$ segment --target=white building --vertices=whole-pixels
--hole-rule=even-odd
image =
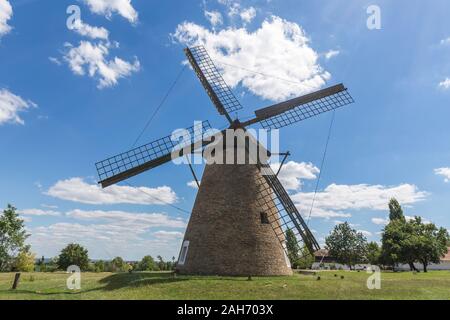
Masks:
[[[316,252],[315,257],[315,261],[313,265],[312,264],[312,269],[318,270],[319,269],[349,270],[349,266],[339,264],[335,262],[333,258],[328,255],[328,250],[323,249]],[[431,264],[426,268],[429,270],[450,270],[450,246],[447,253],[441,260],[440,264]],[[409,271],[411,267],[407,264],[396,266],[396,270],[402,270]],[[370,265],[366,264],[355,265],[355,270],[361,270],[365,269]],[[419,270],[423,270],[423,265],[419,263],[415,263],[415,267]]]

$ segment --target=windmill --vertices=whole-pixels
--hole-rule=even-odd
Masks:
[[[287,192],[265,158],[257,158],[255,163],[235,164],[207,164],[205,169],[180,251],[177,267],[177,271],[184,274],[235,275],[287,275],[292,274],[286,248],[286,230],[293,232],[304,254],[311,255],[321,248]],[[243,108],[220,74],[204,47],[184,48],[188,60],[218,112],[227,119],[230,131],[245,130],[250,126],[258,123],[265,129],[278,129],[355,102],[342,84],[337,85],[255,111],[255,118],[243,122],[232,118],[229,114]],[[191,140],[183,145],[178,145],[168,136],[97,163],[96,165],[102,187],[105,188],[168,162],[177,157],[183,157],[189,153],[204,152],[212,142],[222,138],[216,135],[210,140],[192,127],[186,129],[191,134]],[[211,128],[207,120],[201,123],[201,132]],[[262,147],[256,139],[250,142]]]

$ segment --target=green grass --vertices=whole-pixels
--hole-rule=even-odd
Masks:
[[[82,274],[82,289],[78,292],[72,292],[66,288],[66,280],[68,275],[64,273],[44,273],[22,274],[20,285],[16,291],[10,290],[14,277],[12,273],[0,274],[0,300],[11,299],[164,299],[185,299],[189,300],[202,299],[247,299],[251,300],[266,299],[293,299],[297,300],[318,299],[450,299],[450,271],[432,271],[427,274],[423,273],[415,274],[409,272],[399,273],[382,273],[382,290],[369,290],[366,286],[366,282],[369,275],[364,272],[330,271],[332,272],[319,272],[321,280],[317,280],[317,276],[295,274],[291,277],[255,277],[249,282],[247,278],[233,277],[206,277],[180,276],[173,278],[171,274],[163,273],[135,273],[131,274],[87,273]]]

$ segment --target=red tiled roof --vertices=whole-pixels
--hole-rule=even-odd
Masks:
[[[450,261],[450,247],[448,247],[448,251],[446,255],[440,260],[444,261]]]

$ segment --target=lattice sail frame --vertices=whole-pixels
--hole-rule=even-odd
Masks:
[[[287,254],[286,241],[286,233],[289,228],[294,234],[298,243],[302,243],[306,247],[308,252],[303,251],[303,246],[300,246],[302,256],[311,255],[321,248],[303,219],[286,191],[277,177],[268,164],[259,166],[262,174],[259,178],[258,185],[262,186],[257,195],[258,205],[267,210],[269,221],[279,241],[283,248]]]
[[[190,141],[182,143],[172,141],[171,135],[167,136],[131,150],[117,155],[96,163],[96,166],[100,181],[101,184],[102,182],[131,170],[144,166],[148,163],[150,163],[159,159],[170,160],[173,153],[183,150],[186,147],[200,142],[200,145],[204,138],[203,134],[212,127],[208,121],[204,121],[185,130],[190,134]]]
[[[354,100],[346,88],[343,91],[300,105],[283,113],[259,121],[264,129],[278,129],[307,119],[338,108],[354,103]]]
[[[188,59],[206,90],[212,101],[218,110],[220,114],[225,115],[225,114],[234,112],[243,108],[242,106],[226,83],[204,47],[202,46],[195,47],[184,49]]]

